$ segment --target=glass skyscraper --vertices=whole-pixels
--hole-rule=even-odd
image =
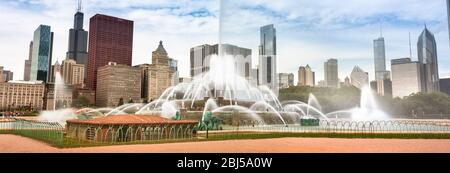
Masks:
[[[418,51],[418,60],[421,65],[422,85],[423,91],[428,93],[435,92],[440,92],[439,85],[439,77],[437,57],[437,50],[435,38],[433,34],[425,27],[424,31],[421,34],[418,39],[417,47]]]
[[[384,80],[387,72],[386,71],[386,66],[385,59],[386,55],[385,54],[385,42],[383,37],[379,37],[379,38],[374,40],[374,58],[375,76],[375,80]]]
[[[260,28],[260,35],[259,58],[259,79],[260,85],[264,85],[270,88],[274,93],[278,95],[278,83],[276,66],[276,30],[273,24],[267,25]]]
[[[46,25],[40,25],[35,31],[33,40],[32,59],[30,73],[30,81],[39,81],[48,82],[49,76],[49,71],[51,66],[52,56],[52,50],[53,32],[51,32],[51,27]]]

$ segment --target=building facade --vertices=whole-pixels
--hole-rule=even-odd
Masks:
[[[1,70],[3,72],[0,72],[0,75],[1,73],[2,77],[0,77],[0,82],[5,82],[12,81],[13,79],[13,72],[8,70],[3,70],[5,69]],[[0,67],[0,68],[4,68],[2,67]]]
[[[278,81],[279,85],[280,90],[281,89],[288,88],[294,86],[294,74],[290,73],[279,73],[278,75],[279,83]]]
[[[423,90],[422,86],[421,63],[415,61],[411,61],[411,58],[402,58],[400,59],[395,59],[391,60],[392,86],[392,93],[393,97],[399,97],[401,98],[409,95],[415,93],[422,92]]]
[[[210,61],[212,55],[219,55],[219,48],[221,49],[223,55],[232,56],[235,64],[235,72],[236,74],[246,78],[249,81],[251,77],[252,59],[251,60],[252,53],[251,49],[241,47],[229,44],[221,44],[220,48],[218,44],[212,45],[204,44],[206,45],[197,46],[190,49],[190,73],[192,78],[194,78],[209,71],[210,67]]]
[[[84,74],[85,74],[84,70],[85,68],[83,64],[77,64],[75,60],[71,59],[67,59],[62,61],[61,69],[61,74],[65,84],[72,85],[83,85],[84,81]]]
[[[439,86],[439,73],[438,69],[437,50],[435,38],[433,34],[425,27],[424,31],[421,34],[418,39],[417,47],[418,51],[418,59],[421,64],[422,77],[423,81],[422,82],[422,86],[423,92],[431,93],[440,91]]]
[[[49,73],[52,61],[53,37],[53,32],[51,32],[51,27],[46,25],[41,25],[35,30],[34,34],[33,45],[32,58],[30,72],[30,81],[39,81],[48,82],[49,80],[50,73]]]
[[[355,66],[352,71],[350,77],[350,81],[352,85],[361,90],[364,89],[362,88],[369,85],[369,78],[368,73],[361,69],[360,67],[356,66]]]
[[[125,104],[131,100],[134,102],[139,102],[141,99],[141,74],[139,68],[132,67],[125,65],[111,62],[107,65],[99,68],[97,76],[98,82],[96,92],[96,105],[100,107],[116,107],[121,99],[122,99]]]
[[[22,108],[26,108],[36,110],[41,110],[43,107],[43,102],[45,86],[42,81],[31,82],[19,81],[8,81],[10,82],[0,83],[0,110],[4,110]]]
[[[258,81],[260,85],[264,85],[268,87],[277,95],[278,95],[277,63],[276,34],[276,30],[273,24],[267,25],[260,28],[260,35],[259,58],[259,67],[258,65],[259,72],[258,77],[259,77]]]
[[[152,52],[152,64],[143,64],[135,66],[140,69],[141,79],[141,97],[149,102],[158,99],[164,91],[170,87],[175,85],[179,83],[177,67],[176,66],[176,60],[170,58],[161,41],[158,48]]]
[[[87,87],[94,90],[96,89],[97,75],[98,69],[106,65],[110,62],[116,62],[117,64],[121,64],[131,66],[132,60],[133,34],[133,28],[134,24],[133,21],[105,15],[101,14],[97,14],[90,18],[89,33],[89,45],[87,75]]]
[[[298,86],[315,86],[315,72],[313,72],[309,65],[305,65],[307,66],[300,66],[298,72]]]
[[[339,87],[338,68],[338,60],[336,59],[328,59],[324,64],[324,77],[325,85],[328,87],[337,88]]]

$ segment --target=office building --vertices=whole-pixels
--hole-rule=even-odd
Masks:
[[[278,81],[279,85],[280,90],[281,89],[288,88],[294,86],[294,74],[290,73],[279,73],[278,75],[279,83]]]
[[[46,25],[41,25],[35,30],[34,34],[33,45],[32,58],[30,72],[30,81],[38,81],[49,82],[50,70],[51,65],[52,61],[53,37],[53,32],[51,32],[51,27]]]
[[[89,44],[87,76],[87,87],[93,90],[96,90],[97,74],[98,68],[105,66],[110,62],[116,62],[117,64],[121,64],[131,66],[132,62],[133,33],[133,21],[105,15],[101,14],[97,14],[90,18],[89,40]]]
[[[152,64],[143,64],[135,66],[136,68],[140,69],[141,83],[141,98],[150,102],[159,98],[164,91],[170,87],[175,85],[179,83],[178,74],[176,63],[176,60],[170,58],[161,41],[160,42],[158,48],[152,52]]]
[[[356,66],[355,66],[352,71],[350,77],[350,81],[352,86],[354,86],[359,89],[362,90],[363,88],[364,87],[369,85],[369,78],[368,73],[361,69],[360,67]]]
[[[125,104],[132,100],[134,102],[141,102],[141,76],[140,69],[138,68],[112,62],[109,63],[109,64],[98,69],[97,78],[98,80],[96,92],[96,105],[100,107],[117,107],[121,99]]]
[[[19,81],[11,81],[7,82],[0,83],[0,110],[4,110],[15,109],[21,108],[31,110],[42,110],[43,106],[43,102],[45,86],[42,81],[31,82]]]
[[[258,68],[259,72],[258,76],[259,78],[259,85],[263,85],[269,87],[277,96],[278,94],[277,63],[277,59],[276,54],[277,56],[276,41],[276,30],[273,24],[267,25],[260,28],[260,35],[259,58],[259,64]]]
[[[401,98],[409,95],[414,93],[423,92],[422,83],[421,63],[416,61],[411,61],[411,58],[402,58],[400,59],[395,59],[391,60],[392,86],[392,93],[393,97],[399,97]]]
[[[328,59],[324,64],[324,77],[325,85],[328,87],[334,88],[338,88],[339,87],[338,68],[338,60],[336,59]]]
[[[439,86],[439,74],[438,67],[437,50],[435,38],[433,34],[425,27],[425,28],[421,34],[418,39],[417,47],[418,51],[418,60],[421,65],[422,81],[422,90],[427,93],[438,92],[440,91]]]
[[[210,67],[210,61],[212,55],[218,55],[219,51],[219,46],[218,44],[212,45],[204,44],[206,45],[197,46],[190,49],[190,73],[192,78],[194,78],[209,71]],[[233,57],[235,72],[238,75],[244,77],[249,81],[251,77],[251,71],[252,61],[251,57],[252,53],[251,49],[241,47],[229,44],[222,44],[220,47],[222,50],[224,55]]]
[[[298,86],[315,86],[315,72],[313,72],[309,65],[305,65],[307,66],[300,66],[298,72]]]

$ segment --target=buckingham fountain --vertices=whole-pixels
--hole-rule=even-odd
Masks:
[[[427,126],[422,126],[422,122],[410,120],[394,120],[379,108],[370,87],[364,87],[361,92],[360,105],[351,109],[341,110],[329,113],[324,113],[319,102],[314,95],[310,94],[308,101],[304,102],[296,100],[285,101],[281,102],[273,91],[265,85],[257,86],[251,83],[244,77],[237,73],[235,57],[226,53],[222,48],[224,35],[224,16],[227,12],[223,9],[225,1],[221,1],[219,25],[219,54],[208,57],[210,65],[209,71],[197,76],[190,83],[181,83],[165,90],[159,98],[147,104],[141,103],[134,103],[126,104],[113,108],[86,108],[78,110],[64,109],[46,112],[41,115],[41,120],[57,121],[63,124],[69,119],[86,119],[100,117],[120,115],[136,115],[161,116],[165,118],[195,120],[202,123],[207,115],[219,118],[224,126],[229,127],[261,127],[289,128],[303,126],[313,126],[323,130],[336,129],[367,129],[371,130],[384,129],[392,130],[414,129],[431,129]],[[448,123],[438,123],[433,125],[433,129],[442,130],[448,129]]]

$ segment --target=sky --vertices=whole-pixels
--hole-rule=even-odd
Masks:
[[[204,44],[218,44],[220,34],[223,42],[252,49],[253,66],[257,66],[259,38],[259,27],[273,23],[277,31],[277,60],[278,72],[293,73],[297,76],[298,67],[309,64],[316,73],[316,82],[323,79],[323,63],[331,57],[339,60],[339,76],[342,80],[351,73],[356,64],[369,73],[370,80],[374,78],[373,56],[373,41],[382,34],[385,39],[387,69],[390,70],[390,59],[409,57],[409,40],[408,33],[411,33],[412,51],[413,60],[417,60],[417,40],[425,25],[434,34],[437,44],[440,77],[450,77],[450,51],[446,4],[445,0],[376,0],[319,0],[242,0],[238,1],[224,0],[220,4],[219,0],[84,0],[82,10],[85,14],[84,25],[85,30],[89,30],[89,18],[98,13],[110,15],[134,21],[133,64],[151,63],[151,52],[157,48],[161,39],[170,57],[178,60],[179,64],[180,77],[187,77],[189,73],[189,48]],[[0,29],[0,66],[13,71],[15,80],[21,80],[23,76],[24,62],[28,57],[28,46],[33,37],[34,30],[41,24],[49,25],[55,34],[53,54],[53,61],[64,60],[68,45],[69,29],[73,27],[73,17],[77,7],[77,0],[0,0],[0,19],[3,25]]]

